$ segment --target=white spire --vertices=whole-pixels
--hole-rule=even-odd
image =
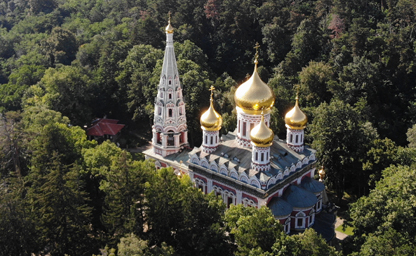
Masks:
[[[178,152],[184,147],[188,145],[187,128],[185,110],[185,104],[183,100],[182,88],[180,83],[173,43],[173,28],[170,24],[170,19],[169,24],[166,30],[166,46],[163,65],[158,88],[158,93],[155,100],[155,106],[153,132],[153,146],[155,153],[164,156]]]

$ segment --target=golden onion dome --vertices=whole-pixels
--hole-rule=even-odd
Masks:
[[[165,29],[166,33],[170,33],[169,34],[173,33],[174,29],[172,25],[171,24],[170,18],[170,14],[169,12],[169,17],[168,24]]]
[[[258,147],[269,147],[273,144],[274,135],[273,131],[269,128],[267,127],[264,121],[264,115],[262,115],[261,122],[252,129],[250,134],[250,138],[254,145]]]
[[[219,113],[215,111],[213,104],[212,92],[214,88],[211,85],[211,96],[210,105],[209,109],[200,117],[201,128],[208,131],[217,131],[221,129],[222,122],[222,118],[220,114]]]
[[[243,109],[243,111],[249,114],[260,114],[263,109],[267,114],[272,106],[273,107],[275,101],[275,97],[272,89],[265,83],[261,79],[259,75],[257,70],[258,58],[258,51],[257,49],[254,64],[255,62],[255,68],[253,73],[251,77],[245,82],[238,87],[235,93],[234,98],[235,102],[237,106]],[[259,48],[258,42],[255,48]]]
[[[295,107],[286,114],[285,119],[286,126],[287,126],[292,129],[298,129],[296,130],[304,129],[306,126],[308,120],[307,117],[302,111],[299,107],[298,100],[298,96],[296,96],[296,102]]]

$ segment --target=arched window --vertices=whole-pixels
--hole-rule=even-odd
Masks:
[[[298,228],[305,228],[305,219],[306,215],[302,212],[300,212],[296,214],[296,218],[295,227]]]
[[[284,228],[284,232],[288,234],[290,233],[290,218],[289,218],[285,221]]]

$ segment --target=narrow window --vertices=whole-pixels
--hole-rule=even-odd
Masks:
[[[303,143],[303,133],[301,136],[301,141],[299,142]]]
[[[169,85],[171,85],[171,80],[169,80]]]
[[[238,133],[240,133],[240,128],[241,124],[240,120],[238,120]]]
[[[298,225],[296,226],[301,227],[303,226],[303,218],[299,218],[298,217],[297,222]]]
[[[207,144],[207,140],[208,142],[207,137],[207,136],[205,136],[205,144]]]
[[[258,161],[258,152],[256,152],[255,156],[255,160]]]
[[[173,94],[169,93],[169,99],[172,99],[172,95]]]
[[[246,128],[246,122],[243,122],[243,136],[246,136],[246,130],[247,126]]]
[[[251,131],[254,127],[254,123],[250,123],[250,133]]]
[[[267,151],[266,153],[266,161],[268,161],[269,157],[269,153]]]
[[[261,161],[264,161],[264,153],[261,153]]]
[[[290,137],[290,141],[288,142],[292,143],[293,141],[293,135],[291,133]]]
[[[213,144],[213,137],[211,135],[210,140],[212,146]]]
[[[232,197],[228,197],[227,204],[227,208],[230,208],[230,205],[233,204],[233,198]]]
[[[158,107],[158,115],[161,115],[161,109],[162,108]]]
[[[295,139],[295,143],[298,143],[298,135],[296,135]]]
[[[172,109],[169,109],[169,117],[172,117],[173,111],[172,113]]]
[[[216,136],[215,139],[215,143],[218,143],[218,136]]]

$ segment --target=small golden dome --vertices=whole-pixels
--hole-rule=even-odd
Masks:
[[[264,115],[262,115],[261,122],[252,129],[250,135],[251,140],[254,144],[255,146],[260,147],[269,147],[273,144],[274,135],[273,131],[269,128],[267,127],[264,121]]]
[[[212,92],[214,88],[211,85],[211,96],[210,105],[209,109],[200,117],[201,128],[206,130],[209,131],[217,131],[221,129],[222,122],[222,118],[220,114],[219,113],[215,111],[213,104]]]
[[[169,34],[173,33],[174,29],[172,25],[171,26],[170,15],[170,11],[169,13],[169,17],[168,24],[165,29],[166,33],[170,33]]]
[[[272,89],[265,83],[261,79],[257,71],[258,55],[258,48],[260,47],[257,42],[256,47],[255,64],[255,68],[253,73],[249,80],[240,85],[235,92],[234,99],[237,106],[243,109],[243,111],[249,114],[260,114],[263,109],[267,114],[272,106],[273,107],[275,101],[275,97]]]
[[[308,120],[307,117],[302,111],[299,107],[298,100],[298,96],[296,96],[296,102],[295,107],[286,114],[285,119],[286,126],[287,126],[292,129],[298,129],[296,130],[304,129],[306,126]]]

